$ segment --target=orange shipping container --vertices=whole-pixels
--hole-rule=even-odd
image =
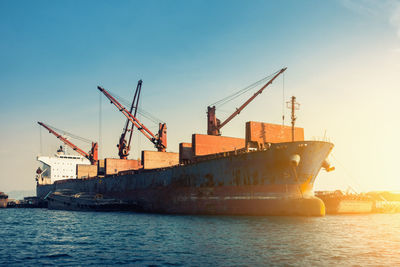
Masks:
[[[207,135],[199,134],[193,134],[192,137],[193,150],[194,156],[199,156],[218,153],[232,151],[246,147],[245,146],[245,139],[239,138],[220,136]]]
[[[277,124],[266,123],[249,121],[250,122],[246,122],[246,143],[249,144],[279,143],[282,142],[292,142],[292,127],[288,126],[284,126]],[[304,141],[304,128],[295,127],[294,136],[294,141]]]
[[[105,174],[108,175],[116,174],[121,171],[132,170],[136,170],[140,168],[141,164],[139,160],[118,159],[111,158],[106,158],[105,161]]]
[[[142,151],[142,164],[144,169],[150,169],[167,167],[177,165],[179,164],[179,154],[177,153],[169,152],[147,151]]]
[[[97,167],[96,165],[78,164],[76,166],[76,174],[78,179],[93,177],[96,177],[98,173],[97,172]]]

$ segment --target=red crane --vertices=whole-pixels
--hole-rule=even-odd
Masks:
[[[253,100],[260,94],[262,93],[264,89],[270,85],[278,76],[284,72],[287,68],[283,68],[276,73],[267,83],[252,96],[244,103],[238,108],[237,108],[235,112],[228,117],[224,122],[220,123],[220,120],[216,118],[215,112],[216,108],[215,106],[208,106],[207,117],[208,121],[207,128],[207,134],[210,135],[221,135],[220,130],[220,129],[233,119],[236,116]]]
[[[87,153],[78,147],[61,135],[54,130],[53,127],[47,125],[41,122],[38,122],[39,126],[40,125],[46,129],[67,145],[77,152],[81,155],[90,160],[91,164],[93,165],[97,165],[98,157],[98,143],[96,142],[92,142],[92,146],[91,150]]]
[[[133,115],[121,104],[106,90],[99,86],[97,88],[109,99],[111,103],[115,105],[127,118],[142,134],[154,144],[158,151],[166,152],[167,144],[167,128],[165,123],[159,123],[159,127],[158,134],[155,135]]]
[[[129,118],[127,118],[125,126],[119,140],[119,143],[117,144],[118,150],[118,154],[120,157],[120,159],[127,159],[130,149],[130,143],[131,143],[134,126],[133,122],[129,130],[129,127],[130,122]],[[138,106],[141,90],[142,84],[142,80],[139,80],[136,89],[132,103],[129,113],[136,117]],[[129,138],[127,142],[126,138],[126,135],[128,131],[130,132]],[[133,109],[134,109],[134,113],[133,113]]]

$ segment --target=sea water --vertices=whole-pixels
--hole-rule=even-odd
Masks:
[[[84,266],[114,265],[163,266],[171,265],[186,266],[346,266],[400,266],[400,214],[343,215],[319,217],[247,217],[162,215],[125,212],[89,212],[55,211],[44,209],[0,209],[0,266],[39,266],[43,265]]]

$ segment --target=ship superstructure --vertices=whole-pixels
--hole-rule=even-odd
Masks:
[[[38,156],[37,159],[41,164],[37,171],[37,180],[38,184],[51,184],[56,181],[68,179],[74,179],[77,177],[76,173],[77,165],[91,165],[90,161],[86,158],[82,156],[77,155],[67,154],[66,148],[61,146],[60,148],[54,156]]]

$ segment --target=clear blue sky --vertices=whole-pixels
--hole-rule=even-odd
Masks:
[[[87,138],[99,140],[99,94],[95,86],[100,85],[128,99],[132,96],[138,79],[144,79],[142,103],[143,108],[167,122],[169,150],[176,151],[180,141],[189,141],[192,133],[204,133],[206,129],[205,112],[207,105],[285,66],[289,68],[285,76],[286,99],[294,93],[302,104],[302,109],[299,113],[299,126],[305,127],[306,137],[322,136],[325,129],[335,142],[338,158],[351,168],[375,160],[367,158],[352,162],[359,154],[349,155],[350,140],[358,139],[359,133],[342,136],[344,124],[364,120],[366,116],[377,116],[381,126],[388,127],[396,117],[387,117],[393,110],[384,108],[397,103],[386,102],[398,97],[399,43],[400,14],[398,1],[347,0],[325,1],[73,1],[4,1],[0,2],[0,118],[1,129],[0,166],[0,190],[29,189],[34,187],[35,156],[40,153],[38,121],[43,121]],[[282,81],[280,80],[236,120],[223,131],[225,135],[244,137],[244,121],[259,120],[280,123],[282,98]],[[102,98],[102,156],[116,157],[116,144],[125,119]],[[346,179],[339,167],[337,182],[323,175],[317,186],[321,188],[347,187]],[[57,144],[53,137],[43,131],[43,154],[52,153]],[[143,138],[136,137],[137,150],[150,147]],[[369,139],[378,138],[373,125],[368,125]],[[365,102],[376,102],[377,98],[383,103],[371,109]],[[378,90],[368,80],[372,75],[376,78],[375,84],[384,86]],[[367,190],[376,187],[371,176]],[[373,73],[376,69],[382,72],[377,76]],[[387,98],[380,98],[383,89]],[[356,176],[360,173],[356,169],[351,176]],[[386,176],[395,175],[395,169]],[[226,114],[221,112],[219,116],[223,118]],[[353,72],[357,77],[348,77]],[[352,84],[351,88],[343,85]]]

